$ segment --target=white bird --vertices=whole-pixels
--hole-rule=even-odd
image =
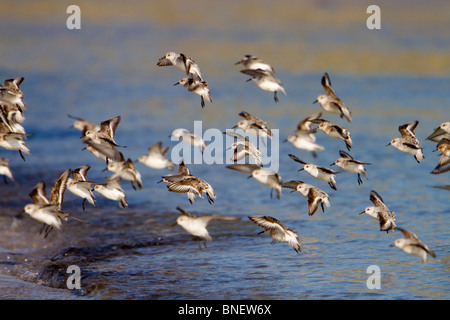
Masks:
[[[440,126],[434,129],[433,133],[430,134],[426,139],[434,142],[438,142],[442,139],[445,138],[450,139],[450,121],[448,121],[440,124]]]
[[[124,180],[127,180],[131,182],[132,187],[136,190],[136,187],[142,190],[143,184],[142,177],[140,173],[136,168],[133,161],[129,157],[126,161],[123,157],[120,161],[116,161],[108,162],[106,169],[114,173],[112,176],[112,179],[119,177]]]
[[[212,91],[208,88],[208,84],[206,81],[196,80],[192,78],[191,78],[186,77],[181,79],[176,83],[173,85],[175,86],[180,84],[184,86],[188,91],[196,94],[200,96],[201,98],[201,107],[204,108],[205,106],[205,101],[212,103],[211,92]]]
[[[302,249],[301,243],[297,233],[291,229],[288,228],[278,220],[270,216],[249,216],[248,218],[253,222],[264,229],[261,233],[265,233],[273,238],[272,244],[276,242],[280,242],[287,243],[294,248],[297,253],[300,253]]]
[[[71,172],[73,177],[72,179],[69,175],[67,182],[67,190],[73,194],[83,199],[82,206],[84,212],[85,209],[85,202],[87,201],[95,207],[95,197],[92,191],[96,183],[87,180],[87,173],[91,167],[88,165],[83,166],[76,169]]]
[[[310,174],[312,176],[320,180],[324,181],[328,183],[332,189],[337,190],[337,185],[335,179],[335,175],[341,172],[335,171],[331,169],[313,164],[311,163],[307,163],[303,161],[294,155],[289,153],[289,157],[295,161],[300,163],[304,165],[302,169],[298,170],[300,171],[304,170]]]
[[[405,253],[415,255],[421,258],[422,263],[427,263],[427,254],[429,254],[436,259],[436,254],[425,244],[421,241],[415,233],[406,230],[398,227],[396,227],[395,230],[400,230],[403,234],[405,238],[400,238],[395,240],[393,245],[399,248],[405,252]]]
[[[54,228],[60,229],[63,221],[66,221],[71,218],[80,222],[87,223],[86,221],[75,217],[65,212],[61,211],[68,178],[71,171],[69,168],[63,172],[52,188],[50,196],[50,199],[47,198],[45,190],[45,183],[42,181],[38,182],[29,195],[33,201],[33,203],[25,205],[24,210],[31,217],[36,220],[43,223],[43,227],[41,228],[40,233],[45,229],[45,237],[47,237],[50,231]]]
[[[262,59],[257,57],[253,55],[245,55],[243,58],[235,63],[235,65],[242,64],[246,69],[250,69],[255,70],[259,69],[270,72],[270,73],[275,74],[275,72],[274,68],[270,65],[264,62],[263,61]]]
[[[252,115],[245,111],[239,112],[239,116],[245,118],[241,120],[232,128],[241,128],[245,132],[253,135],[263,137],[263,143],[265,144],[264,138],[269,138],[271,139],[273,135],[266,122]]]
[[[419,121],[415,121],[399,126],[398,130],[401,134],[402,138],[395,138],[390,141],[386,146],[392,145],[399,150],[406,153],[412,154],[418,163],[419,163],[425,159],[423,149],[415,135],[414,131],[419,123]]]
[[[237,133],[229,131],[223,133],[237,139],[237,141],[233,142],[231,146],[226,150],[232,149],[234,150],[233,154],[231,158],[232,161],[236,162],[243,159],[247,156],[253,158],[257,165],[262,166],[262,153],[256,145],[243,136]]]
[[[361,175],[362,175],[367,179],[369,178],[368,177],[366,169],[363,165],[370,165],[370,163],[363,162],[358,160],[356,160],[346,152],[342,150],[341,149],[339,153],[341,157],[341,158],[336,159],[334,163],[330,164],[332,165],[336,165],[348,172],[356,173],[358,177],[358,184],[362,183]]]
[[[302,181],[294,180],[282,184],[282,187],[287,188],[293,189],[292,193],[293,192],[297,191],[308,200],[308,212],[309,216],[313,216],[318,209],[320,204],[323,212],[325,212],[324,204],[325,205],[330,208],[329,195],[320,189]]]
[[[179,140],[200,148],[202,152],[207,147],[205,142],[199,135],[195,134],[195,133],[183,128],[178,128],[173,131],[170,137],[174,137],[179,139]]]
[[[346,105],[343,102],[337,95],[331,85],[331,82],[328,73],[325,73],[322,78],[321,83],[324,90],[326,94],[319,95],[314,102],[315,103],[319,102],[323,109],[331,113],[339,114],[341,118],[346,118],[349,122],[353,119],[350,111]]]
[[[106,198],[113,200],[118,202],[119,207],[126,209],[128,205],[126,193],[120,184],[122,178],[118,177],[114,178],[110,177],[104,177],[107,183],[101,184],[97,184],[94,186],[94,190]]]
[[[267,71],[260,69],[245,69],[240,72],[252,77],[246,81],[252,81],[261,89],[267,91],[274,92],[274,97],[275,103],[279,101],[277,93],[280,92],[286,95],[286,92],[281,81],[279,79],[275,78],[272,72]]]
[[[25,158],[23,154],[30,154],[30,150],[27,144],[24,139],[31,134],[16,133],[6,130],[5,131],[1,125],[0,127],[0,146],[8,150],[13,150],[18,151],[22,159],[25,161]]]
[[[158,66],[173,66],[182,71],[185,72],[187,76],[196,80],[203,81],[202,74],[199,66],[195,63],[193,59],[189,57],[182,53],[178,54],[174,52],[167,52],[164,56],[159,59],[157,63]]]
[[[169,150],[169,147],[162,148],[162,142],[157,142],[148,148],[148,154],[139,156],[138,161],[139,162],[150,168],[157,169],[164,169],[173,170],[175,165],[172,161],[166,158],[166,154]]]
[[[367,207],[363,212],[359,213],[360,215],[364,213],[379,221],[380,231],[386,231],[387,233],[391,230],[394,230],[396,227],[395,217],[394,212],[390,211],[390,210],[387,206],[382,198],[376,191],[372,190],[370,193],[370,201],[374,203],[375,206],[371,206]]]
[[[289,142],[298,149],[312,152],[313,157],[317,159],[317,155],[316,151],[321,151],[325,149],[323,146],[317,144],[315,135],[316,131],[313,127],[314,122],[312,121],[320,118],[322,114],[321,112],[310,115],[301,121],[297,124],[297,128],[294,135],[290,135],[284,142]]]
[[[9,165],[10,160],[2,157],[0,157],[0,175],[3,175],[4,177],[4,182],[7,183],[6,177],[8,177],[10,180],[14,182],[15,181],[14,178],[13,173]]]
[[[212,241],[212,238],[207,229],[208,224],[213,220],[233,221],[240,220],[240,217],[228,216],[223,215],[211,214],[204,215],[197,217],[193,214],[187,212],[179,207],[176,209],[182,213],[176,220],[178,225],[179,225],[186,231],[195,237],[202,239],[206,248],[206,241]]]
[[[273,190],[276,190],[277,194],[277,198],[280,199],[281,197],[281,190],[282,180],[279,174],[268,170],[261,167],[255,164],[234,164],[227,166],[227,168],[238,171],[243,173],[250,174],[249,178],[253,178],[259,182],[271,188],[270,198],[273,198]]]
[[[337,139],[344,140],[346,144],[348,150],[349,152],[352,147],[352,141],[350,132],[345,128],[343,127],[323,119],[316,119],[312,121],[319,124],[320,125],[316,128],[322,131],[328,136],[332,138]]]

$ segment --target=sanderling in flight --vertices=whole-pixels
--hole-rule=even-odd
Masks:
[[[243,136],[237,133],[229,131],[224,132],[224,134],[228,135],[237,139],[237,141],[233,142],[231,146],[226,150],[233,149],[234,151],[231,158],[232,161],[236,162],[248,156],[254,159],[256,163],[260,166],[262,166],[262,153],[256,145]]]
[[[376,191],[372,190],[370,193],[370,200],[375,206],[366,207],[366,208],[363,212],[359,213],[360,215],[364,213],[379,221],[380,231],[386,231],[387,233],[395,228],[396,228],[395,217],[394,213],[391,211],[389,209],[380,195]]]
[[[436,254],[425,244],[421,241],[415,233],[406,230],[398,227],[396,227],[395,230],[400,230],[403,234],[405,238],[399,238],[394,241],[393,245],[399,248],[405,252],[405,253],[415,255],[421,258],[422,263],[427,263],[427,254],[429,254],[436,259]]]
[[[105,177],[106,183],[99,183],[94,186],[94,190],[106,198],[111,199],[109,200],[117,201],[119,206],[124,209],[128,207],[128,205],[126,193],[120,184],[122,178],[118,177],[113,178],[111,176]]]
[[[117,147],[126,147],[115,143],[115,133],[121,119],[120,115],[115,117],[101,122],[100,128],[101,129],[97,131],[93,130],[85,130],[82,137],[82,141],[91,148],[86,148],[90,151],[94,150],[105,157],[107,161],[111,160],[116,161],[120,161],[121,155],[122,154],[115,149]],[[94,153],[94,155],[99,156]]]
[[[390,141],[386,146],[392,145],[399,150],[406,153],[412,154],[418,163],[419,163],[425,159],[423,149],[415,135],[414,131],[419,123],[417,120],[400,126],[399,125],[398,129],[401,134],[402,138],[395,138]]]
[[[176,221],[183,229],[195,237],[197,237],[203,240],[206,249],[206,241],[212,241],[212,238],[207,229],[207,225],[213,220],[233,221],[240,220],[240,217],[211,214],[204,215],[197,217],[193,214],[187,212],[178,206],[176,209],[181,212]]]
[[[195,134],[195,133],[183,128],[177,128],[179,129],[175,129],[169,137],[173,137],[177,138],[181,141],[183,141],[194,146],[195,147],[199,147],[202,152],[207,147],[205,142],[204,141],[199,135]]]
[[[181,193],[187,194],[190,203],[193,204],[196,200],[196,196],[203,198],[203,193],[205,193],[208,201],[211,205],[217,197],[213,188],[209,183],[202,179],[191,174],[186,174],[184,175],[167,175],[163,177],[163,181],[167,183],[167,187],[170,192]]]
[[[19,121],[24,119],[23,114],[19,111],[17,107],[10,104],[2,104],[0,101],[0,125],[4,126],[9,131],[15,133],[20,133],[24,134],[26,133],[24,128]],[[4,130],[6,129],[1,129]]]
[[[95,132],[99,131],[101,127],[97,124],[89,121],[82,118],[77,117],[70,115],[67,116],[71,118],[75,120],[74,121],[71,127],[76,129],[83,133],[87,131],[91,131]]]
[[[319,155],[315,152],[324,150],[324,147],[315,143],[316,139],[315,135],[316,131],[313,127],[313,120],[319,119],[321,117],[322,113],[319,112],[307,117],[301,121],[297,125],[296,134],[288,136],[285,142],[289,142],[298,149],[312,152],[312,155],[315,159]]]
[[[278,95],[278,91],[286,95],[286,92],[283,85],[279,79],[275,78],[272,72],[259,69],[245,69],[240,72],[252,77],[246,81],[252,81],[261,89],[267,91],[274,92],[274,98],[275,102],[279,102]]]
[[[324,90],[326,94],[319,95],[313,103],[319,102],[323,109],[331,113],[339,114],[341,118],[346,118],[350,123],[352,119],[351,111],[348,108],[343,102],[337,95],[331,85],[331,82],[328,73],[325,73],[322,78],[321,83]]]
[[[274,68],[270,65],[264,62],[263,61],[262,59],[257,57],[253,55],[246,55],[240,60],[234,64],[236,65],[241,64],[247,69],[257,70],[258,69],[270,72],[275,75],[275,71]]]
[[[434,129],[433,133],[429,135],[426,139],[434,142],[438,142],[442,139],[445,138],[450,139],[450,121],[448,122],[444,122],[438,127]]]
[[[277,194],[277,198],[280,199],[281,197],[281,190],[282,180],[279,174],[263,168],[255,164],[234,164],[226,166],[227,168],[238,171],[243,173],[250,174],[249,178],[254,178],[259,182],[271,188],[270,198],[273,198],[273,190],[276,190]]]
[[[349,152],[352,146],[352,141],[350,132],[345,128],[326,120],[322,119],[316,119],[311,121],[320,125],[316,128],[322,131],[328,136],[332,138],[343,140],[345,141],[348,150]]]
[[[126,161],[123,157],[120,161],[112,161],[108,162],[106,169],[114,173],[112,176],[112,179],[119,177],[124,180],[127,180],[131,182],[132,187],[136,190],[136,186],[137,187],[142,190],[143,186],[142,177],[140,173],[136,168],[133,161],[129,157]]]
[[[140,155],[137,161],[141,163],[150,168],[157,169],[164,169],[173,170],[175,165],[172,161],[166,158],[166,154],[169,150],[169,147],[162,148],[162,142],[156,142],[148,148],[148,155]]]
[[[262,137],[264,145],[266,145],[264,138],[272,138],[272,132],[268,127],[266,122],[252,115],[245,111],[239,112],[239,116],[243,117],[244,119],[239,121],[237,125],[233,126],[233,129],[238,128],[242,129],[244,132],[252,134],[256,136]]]
[[[442,138],[437,145],[436,149],[432,152],[438,151],[442,152],[441,153],[440,159],[437,166],[433,169],[432,174],[441,174],[446,172],[450,170],[450,140],[446,138]]]
[[[297,191],[303,196],[307,199],[308,207],[308,212],[309,216],[313,216],[319,207],[319,203],[322,209],[322,212],[325,212],[324,204],[325,205],[330,208],[329,195],[320,189],[302,181],[297,180],[293,180],[282,184],[282,187],[287,188],[293,189],[290,193]]]
[[[184,162],[185,161],[181,161],[179,165],[179,169],[177,174],[168,174],[164,176],[162,176],[162,180],[161,180],[157,183],[165,182],[167,183],[176,181],[181,179],[186,176],[190,176],[191,175],[190,171],[186,166]]]
[[[355,160],[351,155],[346,152],[342,150],[341,149],[339,153],[341,157],[341,158],[336,159],[336,161],[330,165],[336,165],[348,172],[356,173],[358,177],[358,181],[357,179],[359,186],[362,182],[361,175],[363,175],[367,180],[368,178],[367,172],[364,166],[365,165],[370,165],[370,163],[363,162],[358,160]]]
[[[67,182],[71,171],[69,168],[61,174],[61,175],[53,186],[50,195],[50,199],[47,198],[45,188],[45,183],[42,181],[38,182],[34,189],[29,194],[34,203],[25,205],[24,211],[36,220],[43,223],[40,233],[40,235],[45,228],[45,237],[47,237],[50,231],[54,228],[60,229],[63,221],[66,221],[71,218],[80,222],[87,223],[86,221],[75,217],[65,212],[61,211],[65,192],[67,186]]]
[[[204,108],[205,106],[205,100],[211,103],[212,103],[211,92],[212,91],[208,88],[208,84],[206,81],[196,80],[192,78],[191,78],[186,77],[181,79],[176,83],[173,85],[175,86],[180,84],[184,86],[189,92],[193,92],[201,97],[201,107]]]
[[[8,177],[11,181],[15,182],[12,171],[9,165],[10,160],[2,157],[0,157],[0,175],[3,175],[4,177],[4,182],[7,183],[7,181],[6,177]]]
[[[85,209],[85,202],[87,201],[95,207],[95,197],[92,190],[96,183],[87,180],[87,173],[91,167],[88,165],[84,165],[72,171],[72,177],[69,177],[67,183],[67,190],[73,194],[83,199],[82,206],[84,212]]]
[[[185,72],[187,76],[196,80],[203,81],[203,80],[200,68],[194,61],[192,58],[188,57],[182,53],[178,54],[174,52],[167,52],[164,56],[159,59],[156,66],[174,66],[178,69]]]
[[[17,78],[9,79],[5,80],[5,86],[0,88],[0,101],[6,102],[16,106],[22,111],[27,109],[23,101],[24,96],[22,91],[20,90],[20,86],[24,79],[23,77],[15,77]]]
[[[25,139],[32,134],[17,133],[9,131],[6,127],[2,126],[0,122],[0,146],[8,150],[17,150],[24,161],[25,161],[24,153],[27,154],[31,154],[27,144],[23,139]]]
[[[297,253],[300,253],[302,249],[301,243],[297,233],[291,229],[288,228],[282,223],[278,220],[270,216],[249,216],[248,218],[253,222],[264,229],[261,233],[265,233],[273,238],[272,244],[279,242],[287,243],[294,248]]]
[[[298,170],[300,171],[304,170],[317,179],[327,182],[332,189],[337,190],[337,185],[335,179],[335,175],[341,172],[337,171],[333,171],[333,170],[326,167],[319,166],[311,163],[307,163],[292,154],[288,154],[291,159],[304,165],[302,169]]]

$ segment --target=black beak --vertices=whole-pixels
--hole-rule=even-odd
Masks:
[[[364,210],[363,212],[359,213],[359,215],[366,213],[365,212]]]
[[[313,100],[313,104],[318,103],[318,102],[317,98],[314,102]]]
[[[386,147],[391,145],[391,142],[387,144]]]
[[[179,85],[179,82],[178,82],[173,85],[174,86]]]
[[[305,169],[303,168],[301,169],[299,169],[298,172],[303,171]]]

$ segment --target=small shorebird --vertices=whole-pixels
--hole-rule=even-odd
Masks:
[[[212,186],[204,180],[191,174],[192,175],[185,175],[181,177],[173,176],[165,176],[164,180],[168,183],[167,187],[170,192],[181,193],[187,194],[190,203],[193,204],[196,200],[196,196],[203,198],[203,193],[205,193],[207,197],[209,203],[212,204],[216,196],[215,192]]]
[[[395,230],[400,230],[403,234],[405,238],[399,238],[394,241],[393,245],[399,248],[405,252],[405,253],[415,255],[421,258],[422,263],[427,263],[427,254],[429,254],[436,259],[436,254],[425,244],[421,241],[415,233],[406,230],[398,227],[396,227]]]
[[[262,166],[262,153],[256,145],[243,136],[237,133],[229,131],[228,131],[222,133],[228,135],[237,139],[237,141],[233,142],[231,146],[226,150],[232,149],[234,150],[233,154],[231,158],[232,161],[236,162],[243,159],[248,156],[248,157],[252,157],[259,166]]]
[[[392,145],[399,150],[406,153],[412,154],[418,163],[419,163],[425,159],[423,149],[415,135],[414,131],[419,123],[419,121],[415,121],[399,126],[398,130],[401,134],[402,138],[395,138],[390,141],[386,146]]]
[[[93,153],[96,156],[100,158],[102,154],[106,158],[106,162],[111,161],[120,161],[121,153],[115,149],[118,147],[125,147],[125,146],[117,144],[115,140],[115,135],[117,127],[119,124],[121,119],[120,115],[115,117],[101,122],[100,128],[97,132],[94,128],[94,130],[90,130],[86,128],[82,135],[82,142],[88,145],[87,149]],[[97,153],[93,152],[94,149]]]
[[[232,127],[233,129],[237,128],[241,128],[244,132],[258,136],[262,137],[264,145],[266,145],[264,138],[272,138],[272,132],[268,127],[266,122],[252,115],[245,111],[239,112],[239,116],[245,118],[241,120],[236,125]]]
[[[277,194],[277,198],[280,199],[281,197],[281,190],[282,180],[279,174],[268,170],[261,167],[255,164],[233,164],[226,167],[227,168],[238,171],[244,173],[251,175],[247,178],[254,178],[259,182],[271,188],[270,198],[273,198],[273,190],[276,190]]]
[[[178,54],[174,52],[167,52],[164,56],[159,59],[156,66],[174,66],[178,69],[185,72],[187,76],[194,79],[194,80],[203,81],[202,74],[199,66],[195,63],[193,59],[189,57],[182,53]]]
[[[211,103],[212,103],[211,92],[212,91],[208,88],[208,84],[206,81],[196,80],[192,78],[191,78],[186,77],[181,79],[176,83],[173,85],[175,86],[180,84],[184,86],[189,92],[193,92],[201,97],[201,107],[204,108],[205,106],[205,100]]]
[[[52,188],[50,196],[50,200],[46,197],[45,184],[43,181],[38,182],[29,195],[33,201],[33,203],[25,205],[24,210],[31,217],[36,220],[43,223],[40,233],[40,235],[45,228],[45,237],[47,237],[50,231],[54,228],[60,229],[63,221],[66,221],[71,218],[80,222],[87,223],[86,221],[75,217],[65,212],[61,211],[65,192],[67,186],[67,182],[71,171],[72,170],[68,169],[62,173]]]
[[[320,203],[321,209],[322,207],[322,212],[325,212],[324,204],[330,208],[329,195],[320,189],[302,181],[297,180],[293,180],[282,184],[282,187],[287,188],[294,189],[290,193],[297,191],[308,200],[308,212],[309,216],[313,216],[317,210]]]
[[[162,148],[162,142],[157,142],[148,148],[148,154],[139,156],[138,161],[139,162],[150,168],[157,169],[163,169],[167,168],[169,170],[173,170],[175,165],[172,161],[166,158],[166,154],[169,150],[169,147]]]
[[[246,81],[252,81],[261,89],[267,91],[274,92],[274,97],[275,103],[279,101],[277,92],[280,92],[286,95],[286,92],[283,85],[279,79],[275,78],[272,72],[259,69],[245,69],[240,72],[252,77]]]
[[[275,72],[274,68],[270,65],[264,62],[263,61],[262,59],[257,57],[253,55],[245,55],[243,58],[235,63],[235,65],[242,64],[246,69],[250,69],[255,70],[259,69],[270,72],[270,73],[275,74]]]
[[[307,163],[303,161],[294,155],[292,154],[288,154],[291,159],[304,165],[302,169],[298,170],[300,171],[304,170],[310,174],[312,176],[318,179],[323,181],[328,182],[328,183],[332,189],[337,190],[337,185],[335,179],[335,175],[341,172],[335,171],[334,171],[328,168],[309,163]]]
[[[434,142],[438,142],[442,139],[445,138],[450,139],[450,121],[446,122],[444,122],[440,124],[440,126],[434,129],[433,133],[429,135],[426,139]]]
[[[24,140],[32,134],[17,133],[9,131],[6,127],[2,126],[0,122],[0,146],[8,150],[17,150],[24,161],[26,160],[23,154],[31,154],[27,144]]]
[[[363,162],[358,160],[356,160],[346,152],[342,150],[341,149],[339,153],[341,157],[342,158],[339,158],[333,163],[330,165],[336,165],[348,172],[356,173],[358,177],[358,181],[357,179],[359,186],[362,182],[361,175],[363,175],[367,180],[368,178],[367,172],[364,166],[365,165],[370,165],[370,163]]]
[[[2,157],[0,157],[0,175],[3,175],[4,177],[4,182],[7,183],[7,181],[6,177],[8,177],[11,181],[15,182],[14,178],[13,173],[9,165],[10,160]]]
[[[319,124],[318,129],[322,131],[328,136],[332,138],[343,140],[345,141],[348,150],[349,152],[352,146],[352,141],[350,132],[345,128],[343,127],[323,119],[314,119],[316,120],[311,120],[315,123]]]
[[[162,181],[161,179],[158,183],[164,182],[168,183],[170,182],[174,182],[180,180],[184,177],[189,176],[191,175],[190,171],[186,166],[184,162],[185,161],[181,161],[179,165],[179,169],[177,174],[168,174],[164,176],[162,176]]]
[[[178,206],[176,209],[181,212],[176,221],[182,228],[190,234],[203,240],[206,249],[206,241],[212,241],[212,238],[207,229],[208,224],[213,220],[234,221],[242,219],[239,217],[211,214],[204,215],[197,217],[193,214],[187,212]]]
[[[312,152],[312,155],[315,159],[319,155],[315,152],[324,150],[324,147],[315,143],[316,139],[315,135],[316,131],[313,127],[314,122],[312,121],[320,118],[322,114],[321,112],[310,115],[301,121],[297,124],[297,128],[294,135],[290,135],[285,142],[289,142],[295,147],[299,149]]]
[[[346,118],[350,123],[352,119],[351,111],[348,108],[343,102],[337,95],[331,85],[331,82],[328,73],[325,73],[322,78],[321,83],[324,90],[326,94],[319,95],[314,102],[315,103],[319,102],[323,109],[331,113],[339,114],[341,118]]]
[[[5,80],[5,86],[0,88],[0,101],[2,101],[14,105],[18,107],[20,111],[27,110],[27,109],[23,101],[24,96],[22,90],[21,92],[20,86],[25,79],[22,77],[15,77],[17,78],[9,79]]]
[[[76,169],[71,172],[73,178],[69,177],[67,181],[67,190],[73,194],[83,199],[82,206],[84,212],[85,209],[85,202],[87,201],[95,207],[95,197],[92,190],[96,184],[87,180],[87,173],[91,167],[88,164],[83,166]]]
[[[136,168],[133,161],[129,157],[126,161],[123,157],[120,161],[112,161],[108,163],[106,169],[114,173],[112,176],[112,179],[119,177],[124,180],[127,180],[131,182],[132,187],[136,190],[136,186],[137,187],[142,190],[143,186],[142,177],[140,173]]]
[[[193,132],[183,128],[178,128],[173,131],[170,137],[178,138],[179,140],[187,143],[190,144],[195,147],[199,147],[202,152],[207,146],[203,139],[198,135]]]
[[[103,184],[99,183],[94,186],[94,191],[99,193],[106,198],[113,200],[118,202],[119,207],[124,209],[128,207],[127,196],[126,198],[126,193],[120,184],[122,178],[118,177],[112,178],[111,176],[104,179],[108,182]]]
[[[300,253],[302,249],[301,243],[297,233],[291,229],[288,228],[282,223],[278,220],[270,216],[249,216],[248,218],[253,222],[264,229],[261,233],[265,233],[273,238],[272,244],[279,242],[287,243],[294,248],[297,253]]]
[[[387,233],[391,230],[393,230],[396,228],[395,217],[394,213],[391,211],[389,209],[380,195],[376,191],[372,190],[370,193],[370,201],[374,203],[375,206],[366,207],[366,208],[363,212],[359,213],[360,215],[364,213],[379,221],[380,231],[386,231]]]
[[[437,166],[433,169],[432,174],[441,174],[446,172],[450,170],[450,140],[446,138],[442,138],[437,145],[436,149],[432,152],[438,151],[442,152],[441,153],[440,159]]]
[[[76,129],[83,133],[87,131],[92,131],[96,132],[100,130],[101,127],[97,124],[89,121],[82,118],[77,117],[70,115],[68,115],[68,117],[74,119],[74,121],[71,127]]]

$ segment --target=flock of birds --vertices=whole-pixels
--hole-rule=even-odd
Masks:
[[[162,142],[157,142],[148,148],[148,154],[140,156],[137,161],[126,159],[118,148],[126,148],[115,141],[115,131],[121,120],[120,116],[103,121],[99,125],[81,118],[69,116],[74,119],[73,127],[82,133],[81,140],[87,150],[106,164],[106,169],[113,174],[105,178],[106,183],[91,182],[86,176],[91,166],[85,165],[74,170],[68,169],[63,172],[51,189],[50,197],[47,197],[45,182],[39,181],[30,193],[32,203],[26,204],[24,210],[29,216],[43,224],[41,231],[46,237],[53,228],[59,229],[70,217],[86,224],[87,222],[61,210],[66,190],[83,199],[82,206],[84,211],[86,201],[95,206],[95,192],[118,203],[121,208],[128,208],[126,192],[121,185],[121,180],[129,180],[134,189],[143,189],[142,176],[135,166],[135,161],[150,168],[173,170],[177,165],[166,157],[169,147],[163,147]],[[259,148],[247,138],[236,132],[228,130],[223,133],[235,139],[229,149],[233,150],[232,161],[236,162],[247,157],[253,159],[255,163],[238,163],[227,165],[228,169],[235,170],[248,175],[271,189],[271,194],[275,190],[280,200],[282,188],[291,189],[306,198],[309,217],[313,216],[320,206],[323,212],[330,206],[330,198],[326,192],[314,186],[299,180],[283,182],[279,174],[263,167],[262,160],[263,155]],[[343,140],[347,150],[340,150],[340,158],[331,164],[357,175],[358,184],[363,183],[361,177],[369,178],[365,167],[369,163],[354,159],[349,153],[353,145],[350,132],[345,128],[322,118],[322,112],[318,112],[299,122],[294,134],[285,139],[297,149],[311,152],[314,159],[324,147],[317,144],[315,134],[319,130],[331,138]],[[0,87],[0,146],[6,149],[18,151],[23,160],[30,152],[25,141],[29,135],[21,124],[25,119],[24,113],[27,109],[23,101],[24,96],[19,87],[25,78],[6,79],[4,87]],[[413,233],[397,226],[395,216],[378,193],[372,189],[369,199],[374,205],[362,211],[379,222],[380,231],[400,230],[405,237],[394,241],[394,245],[407,253],[419,256],[423,263],[427,263],[427,253],[436,258],[436,254]],[[201,97],[201,107],[205,108],[205,101],[212,103],[211,93],[198,65],[192,59],[181,53],[169,52],[157,61],[158,66],[173,66],[187,74],[177,83]],[[178,166],[178,173],[164,175],[159,183],[166,183],[168,191],[185,194],[191,204],[205,194],[209,203],[213,203],[216,196],[214,189],[208,182],[192,174],[183,161]],[[277,78],[273,67],[253,55],[245,55],[236,65],[241,64],[246,68],[240,72],[251,77],[248,81],[252,81],[262,90],[273,92],[275,102],[279,101],[278,92],[287,95],[281,81]],[[259,226],[276,242],[286,242],[297,252],[301,252],[302,247],[298,234],[273,217],[269,216],[248,216],[250,220]],[[189,233],[206,241],[212,240],[206,228],[211,220],[235,220],[241,218],[221,215],[205,215],[197,217],[177,206],[181,214],[176,222]],[[319,103],[325,112],[336,114],[351,123],[352,113],[332,88],[330,77],[325,72],[321,83],[325,93],[318,96],[314,103]],[[413,121],[398,127],[401,137],[392,139],[389,144],[401,151],[412,155],[419,163],[424,160],[423,149],[414,132],[419,122]],[[450,170],[450,122],[444,122],[426,138],[438,144],[435,151],[441,151],[440,161],[431,174],[441,174]],[[271,139],[273,135],[266,122],[242,110],[239,116],[243,118],[233,128],[261,137],[264,144],[266,139]],[[329,168],[305,162],[292,154],[288,154],[292,160],[302,165],[301,169],[317,179],[327,182],[332,189],[337,190],[335,175],[340,173]],[[202,138],[183,128],[172,131],[172,136],[203,150],[207,147]],[[0,158],[0,174],[14,181],[8,158]]]

